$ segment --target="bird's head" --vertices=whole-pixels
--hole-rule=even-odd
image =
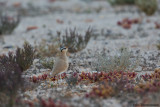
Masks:
[[[66,53],[68,50],[68,48],[66,47],[60,47],[60,51],[63,53]]]

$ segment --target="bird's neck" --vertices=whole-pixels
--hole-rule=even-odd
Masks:
[[[67,57],[66,52],[61,52],[63,53],[60,53],[59,57],[62,59],[67,60]]]

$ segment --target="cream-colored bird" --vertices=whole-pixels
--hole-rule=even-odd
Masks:
[[[61,47],[60,50],[61,51],[57,57],[55,61],[55,63],[52,70],[51,75],[51,76],[55,76],[57,74],[62,72],[66,72],[68,68],[69,64],[68,63],[68,59],[67,54],[68,48],[64,47]]]

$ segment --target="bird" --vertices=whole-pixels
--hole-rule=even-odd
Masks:
[[[68,49],[67,47],[60,47],[60,52],[58,56],[57,56],[55,60],[55,64],[53,66],[52,73],[51,71],[51,76],[54,76],[62,72],[66,72],[68,70],[69,62],[68,64],[68,59],[67,55]]]

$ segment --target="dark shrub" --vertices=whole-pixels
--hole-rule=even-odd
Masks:
[[[13,32],[13,31],[19,23],[20,22],[20,18],[18,17],[11,17],[6,15],[2,16],[4,15],[0,16],[0,35],[3,34],[9,34]]]
[[[27,70],[32,64],[34,59],[34,54],[35,52],[32,46],[27,42],[25,42],[22,49],[21,48],[17,48],[16,53],[15,59],[17,64],[18,64],[23,71]]]
[[[9,58],[14,58],[14,57],[10,52],[9,56],[4,55],[0,56],[0,88],[1,86],[0,91],[0,93],[4,93],[7,97],[8,96],[9,99],[8,104],[9,107],[12,107],[15,101],[16,95],[18,90],[22,85],[23,82],[21,76],[22,71],[19,66],[19,65],[12,61],[13,60]],[[0,104],[1,102],[4,106],[5,105],[4,103],[0,101]]]

